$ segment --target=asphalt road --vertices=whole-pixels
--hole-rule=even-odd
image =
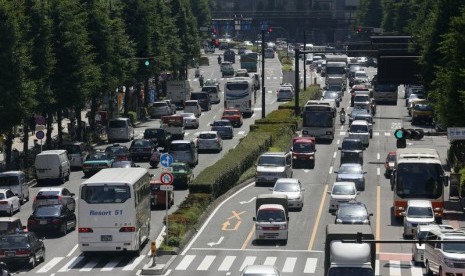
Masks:
[[[272,243],[256,245],[254,241],[254,224],[252,220],[255,210],[255,198],[258,194],[270,193],[267,187],[255,187],[254,183],[246,186],[234,194],[217,207],[191,242],[175,260],[166,274],[178,276],[188,275],[192,276],[203,275],[238,275],[247,264],[274,264],[285,275],[323,275],[325,229],[328,224],[334,223],[335,217],[328,212],[329,200],[327,193],[336,176],[334,172],[339,166],[340,153],[337,148],[346,133],[347,126],[337,125],[337,136],[332,143],[317,143],[316,164],[315,169],[294,169],[294,177],[300,179],[305,189],[304,195],[305,199],[303,211],[290,213],[289,238],[287,245]],[[369,146],[364,153],[364,171],[366,171],[366,189],[356,198],[365,204],[372,215],[371,223],[377,239],[388,240],[402,240],[402,225],[391,217],[393,196],[388,179],[384,175],[384,160],[389,151],[395,150],[394,130],[401,127],[410,128],[411,124],[403,99],[403,87],[400,87],[398,105],[379,105],[375,118],[374,133]],[[392,276],[407,275],[418,276],[424,273],[424,268],[411,264],[411,244],[378,244],[377,248],[376,275],[388,275]],[[444,163],[449,142],[445,137],[427,136],[420,141],[408,141],[408,147],[429,147],[437,149]],[[459,211],[458,202],[448,200],[448,188],[445,190],[446,210],[443,223],[458,227],[465,226],[463,213]],[[350,112],[349,102],[350,96],[346,92],[341,106]],[[375,73],[375,68],[365,68],[371,76]],[[423,129],[430,131],[429,126]]]
[[[44,263],[40,263],[36,268],[29,270],[20,265],[13,268],[13,272],[29,275],[58,275],[64,273],[68,275],[82,275],[91,273],[121,275],[131,275],[140,274],[141,268],[150,261],[149,252],[149,246],[145,246],[141,256],[137,257],[119,254],[102,254],[90,257],[82,255],[77,246],[77,231],[74,231],[63,237],[57,235],[45,233],[40,235],[44,238],[46,249],[46,259]],[[221,87],[221,100],[220,104],[213,105],[210,111],[202,113],[200,120],[200,128],[186,131],[185,139],[194,139],[200,131],[210,130],[210,123],[214,120],[220,118],[223,111],[223,87],[225,79],[220,78],[219,66],[217,62],[217,54],[221,52],[217,51],[217,53],[209,55],[210,65],[201,67],[201,72],[206,79],[213,78],[220,79]],[[259,92],[252,117],[245,119],[242,128],[234,128],[234,139],[223,141],[223,151],[217,154],[199,154],[199,165],[194,168],[194,175],[198,174],[205,168],[213,164],[229,150],[237,145],[240,138],[245,136],[254,120],[261,117],[261,94]],[[277,108],[276,96],[275,92],[281,82],[281,67],[279,59],[266,59],[265,80],[266,89],[265,93],[266,109],[266,114]],[[164,229],[162,221],[166,210],[153,210],[152,214],[151,227],[151,240],[155,240]],[[69,181],[60,186],[65,187],[77,195],[79,185],[85,180],[82,171],[73,171]],[[146,127],[156,127],[160,125],[159,120],[149,120],[138,125],[135,129],[135,138],[141,138]],[[28,224],[27,219],[32,212],[32,200],[23,205],[21,211],[14,215],[20,218],[24,225]],[[188,194],[187,190],[176,190],[175,195],[175,205],[168,211],[172,213],[176,207]],[[201,89],[198,80],[194,78],[193,69],[189,73],[191,86],[197,91]],[[161,172],[161,168],[150,169],[147,161],[138,165],[146,168],[157,177]],[[35,186],[30,188],[31,199],[35,196],[41,187]],[[238,57],[234,67],[239,69]],[[129,147],[129,143],[120,143]],[[108,145],[102,145],[98,148],[104,148]]]

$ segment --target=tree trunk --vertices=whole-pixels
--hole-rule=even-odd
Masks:
[[[62,121],[63,119],[62,114],[62,110],[60,107],[57,111],[57,129],[58,133],[57,142],[60,146],[62,144],[63,136]]]
[[[4,143],[5,147],[5,157],[6,169],[7,171],[12,169],[12,159],[11,161],[12,154],[11,156],[12,151],[12,147],[14,136],[14,135],[11,129],[6,135],[6,138]]]
[[[98,105],[98,101],[96,97],[92,97],[91,102],[91,107],[88,119],[90,125],[92,130],[95,130],[96,128],[95,120],[95,116],[97,112]]]
[[[45,148],[48,149],[52,148],[51,147],[52,137],[53,116],[53,112],[49,111],[47,112],[46,121],[46,125],[47,129],[46,138]]]
[[[84,132],[85,128],[83,128],[81,113],[81,109],[77,107],[75,107],[75,111],[77,123],[77,132],[78,134],[76,138],[79,141],[84,141]]]
[[[25,122],[23,124],[23,159],[25,165],[27,160],[29,147],[28,143],[29,139],[29,124],[27,120],[25,120]]]

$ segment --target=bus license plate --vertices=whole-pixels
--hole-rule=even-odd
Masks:
[[[112,241],[112,236],[110,235],[102,235],[101,237],[101,241]]]

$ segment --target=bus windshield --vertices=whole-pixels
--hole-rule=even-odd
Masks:
[[[334,67],[330,66],[332,67],[327,67],[326,69],[326,73],[329,75],[344,75],[345,73],[346,72],[344,67]]]
[[[332,127],[333,125],[333,117],[332,112],[317,111],[314,111],[310,112],[305,112],[303,116],[303,126],[308,127]]]
[[[127,185],[103,185],[99,186],[83,186],[81,192],[81,199],[85,201],[86,203],[91,204],[96,204],[119,203],[124,203],[127,199],[131,198],[130,187]]]
[[[441,196],[443,192],[442,177],[442,168],[440,164],[429,164],[407,163],[402,163],[398,165],[396,174],[397,179],[396,192],[399,197],[404,198],[420,198],[435,199]]]

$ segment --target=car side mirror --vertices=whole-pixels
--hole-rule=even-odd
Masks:
[[[337,174],[339,172],[337,171],[332,172]]]
[[[444,177],[444,186],[447,187],[448,186],[450,181],[450,177],[446,175]]]
[[[327,194],[331,194],[331,191],[327,191]]]
[[[363,172],[363,174],[367,174],[367,172]]]
[[[75,196],[75,193],[71,193],[71,196]]]
[[[373,217],[373,213],[369,213],[370,218],[372,215]]]

